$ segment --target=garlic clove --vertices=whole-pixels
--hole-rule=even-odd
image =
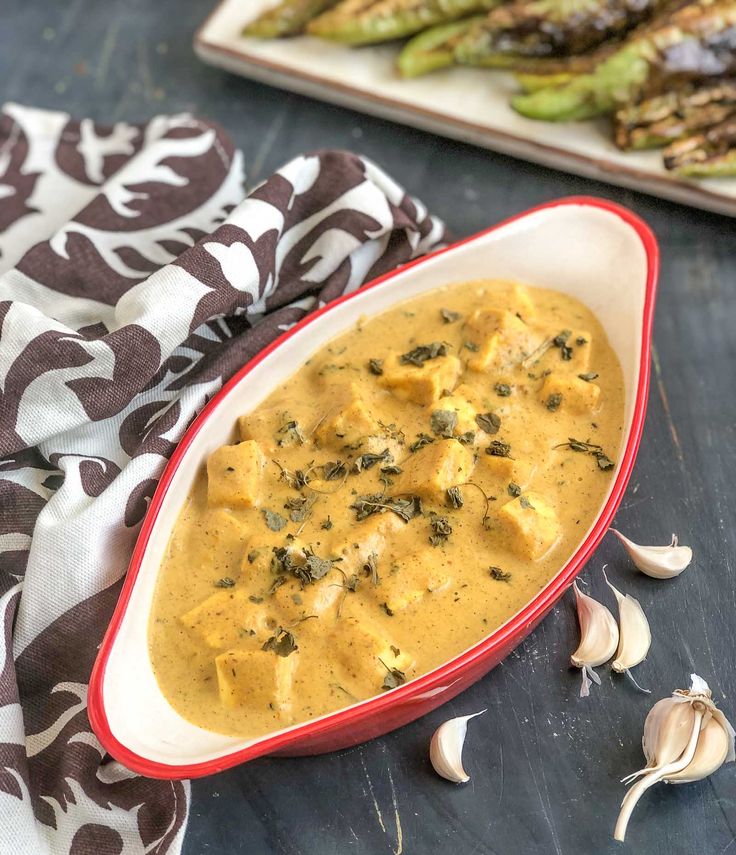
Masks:
[[[630,669],[644,661],[651,645],[651,633],[647,618],[639,602],[629,595],[625,595],[611,584],[604,569],[603,573],[607,584],[616,597],[619,614],[619,643],[611,666],[614,671],[627,674],[637,687],[641,689],[630,673]]]
[[[579,646],[571,657],[571,664],[582,670],[582,684],[579,696],[584,697],[589,695],[591,680],[600,684],[600,679],[592,669],[608,661],[615,653],[619,640],[619,631],[614,617],[606,606],[582,592],[575,581],[573,586],[581,635]]]
[[[660,769],[680,757],[685,749],[690,738],[692,723],[692,708],[686,699],[672,696],[658,701],[650,711],[645,722],[642,743],[642,747],[647,763],[645,767],[625,777],[622,781],[627,784],[638,777]]]
[[[705,681],[693,673],[690,690],[676,690],[671,696],[656,703],[647,717],[642,744],[648,762],[646,768],[627,778],[643,777],[629,789],[624,799],[614,833],[615,839],[623,841],[631,814],[636,804],[646,790],[658,782],[684,783],[704,779],[726,762],[732,762],[736,755],[734,748],[736,733],[724,715],[716,706],[712,699],[710,689]]]
[[[728,755],[731,744],[728,734],[716,717],[712,717],[701,731],[693,758],[685,768],[663,779],[666,783],[675,783],[679,784],[698,781],[710,775],[723,765]]]
[[[675,577],[685,570],[692,560],[692,551],[690,547],[679,545],[677,536],[673,534],[671,544],[667,546],[642,546],[634,543],[618,531],[612,528],[610,529],[621,542],[636,566],[641,572],[653,578],[666,579]]]
[[[430,744],[430,761],[437,774],[446,779],[455,783],[464,783],[470,780],[462,765],[462,751],[467,731],[467,722],[471,719],[486,713],[485,709],[475,714],[453,718],[445,722],[435,731]]]
[[[646,721],[642,743],[644,753],[650,765],[649,769],[657,769],[681,756],[688,742],[692,723],[692,709],[690,704],[680,702],[674,698],[666,698],[656,704]],[[660,707],[662,714],[658,719],[651,715]],[[655,719],[650,724],[650,718]]]

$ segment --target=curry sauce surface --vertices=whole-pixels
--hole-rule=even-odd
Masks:
[[[206,729],[252,737],[316,716],[388,690],[443,663],[496,629],[543,588],[573,551],[598,512],[608,487],[621,440],[624,398],[622,371],[597,318],[579,301],[557,292],[496,281],[475,281],[435,290],[362,322],[327,345],[240,422],[232,445],[216,451],[198,478],[174,528],[157,583],[149,630],[150,656],[162,691],[179,714]]]

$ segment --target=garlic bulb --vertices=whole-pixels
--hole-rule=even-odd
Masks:
[[[487,711],[483,710],[475,714],[453,718],[445,722],[435,731],[430,744],[430,760],[435,771],[442,777],[455,783],[464,783],[470,780],[462,765],[462,752],[467,730],[467,722],[471,719],[481,715]]]
[[[624,595],[609,582],[604,569],[603,573],[607,584],[614,594],[617,600],[619,615],[619,641],[617,650],[611,666],[613,670],[619,673],[626,673],[637,688],[648,693],[650,691],[641,688],[631,674],[630,669],[639,664],[645,659],[651,645],[651,633],[646,616],[639,602],[628,594]]]
[[[615,534],[624,546],[637,568],[643,573],[651,577],[659,579],[666,579],[675,577],[685,570],[692,560],[692,551],[690,547],[678,545],[678,538],[673,533],[671,545],[665,546],[642,546],[634,543],[612,527],[610,530]]]
[[[630,776],[629,780],[641,776],[627,793],[623,801],[614,834],[615,839],[623,842],[631,814],[636,804],[646,790],[660,781],[668,783],[685,783],[700,780],[716,771],[725,762],[733,762],[736,757],[734,749],[735,732],[723,713],[717,709],[711,697],[711,691],[705,681],[693,673],[690,690],[676,690],[671,697],[659,701],[651,710],[645,723],[642,745],[648,766]]]
[[[600,685],[600,679],[593,669],[609,660],[615,653],[619,640],[619,631],[615,619],[606,606],[580,591],[576,580],[573,585],[581,634],[579,646],[571,657],[571,664],[575,667],[580,668],[582,673],[581,697],[588,697],[592,681]]]

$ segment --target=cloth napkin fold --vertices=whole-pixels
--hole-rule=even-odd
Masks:
[[[139,527],[163,466],[191,419],[237,368],[315,307],[437,246],[444,238],[444,226],[372,162],[348,152],[324,151],[294,159],[244,198],[242,157],[219,127],[189,115],[159,116],[142,125],[104,125],[8,103],[0,119],[0,621],[0,851],[18,855],[180,852],[188,813],[189,784],[147,780],[135,775],[105,754],[90,728],[86,712],[87,683],[96,652],[115,604]]]

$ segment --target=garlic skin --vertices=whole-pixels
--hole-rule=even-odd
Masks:
[[[688,567],[692,560],[692,551],[690,547],[679,545],[677,536],[673,534],[671,543],[667,546],[643,546],[636,544],[612,527],[610,531],[614,533],[621,542],[637,568],[644,574],[657,579],[667,579],[676,577]]]
[[[582,671],[582,683],[579,697],[587,697],[590,692],[591,681],[600,684],[600,679],[593,669],[609,660],[615,653],[619,640],[619,631],[614,617],[606,606],[582,592],[575,581],[573,585],[576,601],[577,612],[581,635],[579,646],[571,657],[571,664]]]
[[[619,642],[611,668],[618,673],[626,673],[636,686],[643,691],[648,692],[640,687],[631,674],[630,669],[641,663],[646,657],[651,645],[651,632],[647,618],[639,602],[629,595],[625,595],[611,584],[603,570],[606,583],[613,592],[617,602],[619,614]]]
[[[467,731],[467,722],[471,719],[484,714],[486,709],[474,714],[453,718],[443,723],[435,732],[431,740],[429,754],[432,765],[438,775],[454,783],[467,783],[470,779],[462,766],[462,751]]]
[[[734,746],[736,733],[722,712],[715,706],[707,683],[693,673],[690,690],[676,690],[670,698],[663,699],[653,706],[645,722],[643,748],[648,762],[645,768],[629,776],[628,780],[642,776],[627,793],[622,803],[614,834],[615,840],[624,841],[628,823],[635,805],[646,790],[658,782],[685,783],[701,780],[714,772],[725,762],[733,762],[736,757]]]

